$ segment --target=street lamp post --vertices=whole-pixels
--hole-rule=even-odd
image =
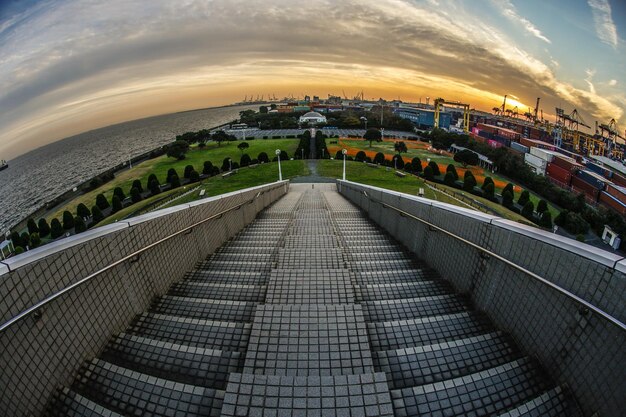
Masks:
[[[232,171],[232,160],[233,159],[229,158],[229,171]]]
[[[279,177],[279,181],[282,181],[282,175],[281,166],[280,157],[281,151],[280,149],[276,149],[275,154],[277,155],[278,161]]]
[[[384,128],[381,127],[381,140],[384,140]]]
[[[304,160],[304,148],[301,149],[302,155],[302,160]]]
[[[365,128],[366,132],[367,130],[367,125],[368,119],[365,117],[363,116],[359,119],[364,122]]]
[[[343,176],[342,178],[344,182],[346,179],[346,157],[347,151],[346,149],[342,149],[343,159]]]

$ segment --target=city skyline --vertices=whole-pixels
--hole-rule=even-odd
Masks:
[[[616,1],[599,0],[555,1],[545,5],[539,1],[403,1],[399,0],[320,2],[197,1],[189,0],[182,6],[163,1],[141,2],[12,1],[0,6],[0,158],[8,159],[64,137],[115,123],[165,113],[232,103],[252,94],[299,95],[354,95],[363,90],[367,99],[382,97],[416,102],[429,96],[469,102],[473,107],[487,111],[502,103],[503,94],[523,115],[539,96],[545,115],[552,115],[556,105],[570,112],[576,107],[588,124],[616,119],[622,132],[626,125],[626,98],[624,46],[625,6]]]

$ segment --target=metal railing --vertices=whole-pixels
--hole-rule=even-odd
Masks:
[[[49,303],[98,276],[125,262],[133,260],[145,252],[175,237],[191,232],[193,228],[220,217],[232,211],[237,210],[246,205],[251,204],[259,197],[267,191],[264,190],[257,193],[254,197],[250,199],[195,223],[148,245],[102,268],[75,282],[63,289],[47,297],[0,325],[0,333],[4,331],[16,323],[36,312]]]
[[[596,314],[626,332],[626,324],[604,311],[574,294],[531,271],[487,249],[436,225],[389,204],[369,196],[366,191],[362,191],[366,198],[375,203],[379,204],[385,208],[389,208],[397,212],[404,217],[408,217],[421,223],[429,227],[430,230],[435,230],[443,233],[478,250],[490,257],[492,257],[521,272],[539,282],[564,295],[590,311]]]

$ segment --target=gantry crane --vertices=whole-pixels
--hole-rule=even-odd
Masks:
[[[469,133],[469,123],[470,105],[456,101],[447,101],[443,98],[439,98],[434,101],[434,127],[437,128],[439,127],[439,118],[441,110],[444,105],[459,107],[463,107],[463,129],[465,133]]]
[[[597,136],[599,132],[599,138],[602,143],[606,145],[606,156],[609,157],[613,156],[622,159],[623,157],[623,152],[616,147],[620,139],[623,143],[625,140],[625,138],[619,134],[616,121],[615,119],[611,119],[611,121],[607,124],[601,124],[597,125],[596,132]]]

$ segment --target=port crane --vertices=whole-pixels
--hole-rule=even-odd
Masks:
[[[599,140],[604,144],[606,144],[606,155],[609,157],[613,156],[623,160],[623,151],[617,148],[618,140],[621,140],[623,142],[626,140],[623,136],[619,134],[616,121],[615,119],[611,119],[611,121],[607,124],[597,124],[596,132],[598,135],[598,128],[599,130]]]
[[[461,107],[463,108],[463,129],[465,133],[469,133],[469,123],[470,105],[456,101],[447,101],[443,98],[439,98],[434,101],[434,111],[435,109],[434,118],[434,127],[439,129],[439,123],[440,113],[444,105],[448,106]]]

